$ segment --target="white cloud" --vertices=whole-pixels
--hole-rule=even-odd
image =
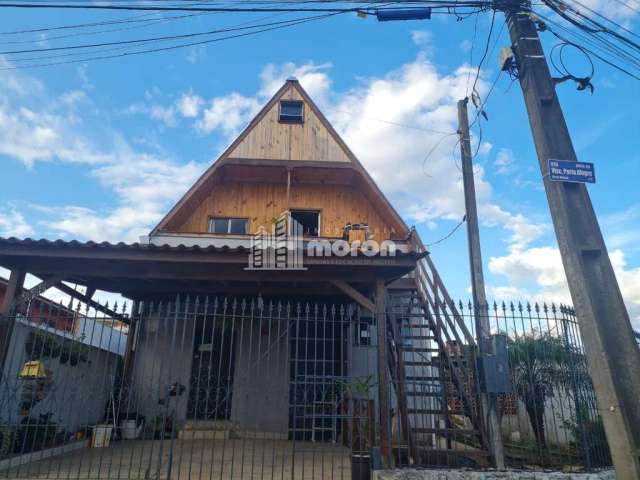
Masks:
[[[322,107],[327,106],[331,83],[327,71],[332,65],[324,64],[317,65],[312,62],[302,65],[297,65],[293,63],[286,63],[281,65],[267,64],[260,73],[261,86],[254,96],[247,96],[234,92],[207,100],[203,109],[195,124],[196,129],[203,134],[221,133],[228,138],[238,134],[282,85],[289,78],[297,78],[313,99]],[[192,95],[193,100],[197,98],[199,102],[198,108],[202,102],[201,97]]]
[[[0,154],[17,160],[29,167],[43,161],[84,166],[86,175],[94,178],[114,194],[105,208],[89,208],[81,204],[63,205],[32,206],[35,210],[46,214],[46,220],[40,222],[46,229],[45,235],[95,240],[124,241],[136,241],[139,235],[144,234],[163,216],[174,201],[193,183],[204,167],[193,162],[181,163],[165,155],[137,150],[116,132],[108,129],[88,129],[83,122],[93,109],[83,109],[83,117],[78,117],[75,107],[78,101],[91,102],[84,91],[73,90],[54,98],[38,83],[27,77],[13,73],[1,73],[0,84],[8,87],[6,91],[0,91]],[[10,205],[0,212],[0,236],[32,236],[35,230],[18,210]],[[170,110],[161,108],[150,110],[151,114],[169,125],[175,117],[175,108]],[[21,97],[16,90],[22,81],[36,88],[31,97]]]
[[[147,116],[151,119],[160,122],[165,127],[176,127],[178,124],[176,117],[176,105],[164,106],[154,101],[149,103],[141,102],[137,102],[129,105],[124,111],[125,114],[132,115],[142,114]],[[154,97],[147,92],[145,96],[149,101]]]
[[[36,110],[25,106],[15,106],[10,104],[6,98],[0,98],[0,153],[17,159],[30,168],[36,161],[52,161],[57,160],[72,163],[80,163],[95,164],[104,161],[105,157],[91,149],[85,140],[74,133],[74,126],[76,122],[75,114],[70,113],[62,114],[51,113],[45,109]]]
[[[515,170],[515,161],[513,153],[510,149],[502,148],[497,151],[496,158],[493,163],[493,166],[497,174],[502,175],[507,175],[513,173]]]
[[[599,21],[601,20],[588,10],[590,9],[597,12],[613,20],[623,21],[628,24],[634,17],[636,17],[640,8],[640,1],[636,0],[626,0],[623,2],[614,2],[607,0],[580,0],[584,7],[577,5],[573,5],[573,8]]]
[[[7,209],[0,209],[0,236],[5,237],[15,237],[24,238],[33,235],[34,230],[28,223],[23,215],[14,208],[11,207]]]
[[[165,126],[170,127],[175,127],[177,124],[175,116],[175,109],[172,107],[166,107],[156,104],[152,104],[148,111],[150,118],[162,122]]]
[[[76,90],[72,90],[60,96],[60,102],[65,106],[71,107],[76,105],[87,99],[86,91],[77,89]]]
[[[190,48],[186,51],[185,58],[187,62],[191,64],[195,64],[206,57],[207,50],[205,44],[200,46],[195,46]]]
[[[63,236],[100,241],[137,241],[140,235],[145,235],[162,218],[173,202],[192,185],[203,170],[203,166],[193,162],[181,164],[169,159],[136,151],[121,138],[112,148],[110,161],[94,167],[89,174],[115,194],[114,206],[103,210],[97,210],[79,206],[47,207],[38,207],[51,218],[44,222],[45,226]]]
[[[522,250],[514,249],[506,256],[490,258],[489,268],[492,273],[504,276],[514,285],[523,284],[533,281],[538,285],[545,288],[563,288],[566,283],[560,254],[557,248],[549,247],[536,247]]]
[[[634,226],[640,221],[640,204],[633,204],[624,210],[606,215],[602,216],[600,223],[605,235],[606,244],[610,248],[620,248],[637,250],[640,245],[640,228]]]
[[[311,62],[301,65],[297,65],[290,62],[278,66],[271,64],[267,65],[260,74],[262,85],[258,95],[262,99],[268,99],[280,88],[286,79],[293,77],[297,79],[304,87],[307,92],[315,102],[322,106],[326,105],[331,85],[331,81],[327,73],[332,66],[330,63],[318,64]]]
[[[470,40],[466,39],[460,43],[459,47],[463,52],[468,54],[471,50],[473,46],[473,44]]]
[[[430,31],[422,30],[412,30],[411,33],[411,38],[414,44],[419,47],[423,47],[431,43],[432,38],[432,34]]]
[[[183,93],[177,103],[178,110],[183,117],[188,118],[194,118],[198,116],[202,105],[204,101],[200,96],[196,95],[191,92],[187,93]]]
[[[559,250],[556,247],[547,246],[525,249],[514,249],[507,255],[500,257],[492,257],[489,261],[489,269],[492,274],[501,276],[508,280],[508,286],[493,286],[490,292],[498,298],[513,298],[513,294],[520,298],[542,301],[572,304]],[[640,268],[627,268],[624,253],[618,249],[610,252],[610,258],[623,296],[635,328],[640,330]]]
[[[208,106],[204,108],[202,117],[196,123],[196,127],[201,133],[208,134],[219,129],[223,134],[228,135],[235,133],[241,128],[245,126],[252,117],[257,113],[261,106],[260,102],[257,99],[246,97],[237,93],[232,93],[222,97],[217,97],[211,100]]]

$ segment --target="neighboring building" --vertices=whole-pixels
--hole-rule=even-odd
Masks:
[[[24,315],[28,316],[31,323],[45,325],[60,331],[72,332],[76,326],[76,321],[79,314],[75,311],[41,296],[37,297],[26,303],[21,304],[18,311]],[[9,280],[0,276],[0,304],[3,303]]]
[[[36,295],[31,300],[19,305],[13,315],[14,324],[0,383],[0,470],[4,470],[9,461],[18,454],[28,454],[69,442],[78,435],[81,440],[97,424],[103,421],[107,407],[112,398],[115,383],[125,351],[127,336],[117,329],[118,323],[86,317],[78,312]],[[0,300],[4,299],[8,281],[0,278]]]

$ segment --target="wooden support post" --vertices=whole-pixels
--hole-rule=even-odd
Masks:
[[[377,362],[378,372],[378,398],[380,429],[380,440],[381,454],[384,466],[391,466],[390,428],[390,418],[387,370],[387,355],[386,351],[387,343],[387,334],[385,300],[386,292],[384,281],[382,278],[377,278],[375,286],[375,313],[377,328],[378,352]]]
[[[292,167],[291,169],[291,167],[287,167],[287,183],[286,190],[287,210],[289,210],[291,206],[290,198],[291,182]]]
[[[85,297],[90,300],[92,299],[96,291],[96,288],[93,286],[92,285],[88,285],[86,290]]]
[[[0,309],[0,376],[3,374],[6,357],[9,347],[15,321],[15,316],[11,315],[16,300],[21,294],[23,288],[26,272],[18,270],[12,270],[10,276],[8,285]]]

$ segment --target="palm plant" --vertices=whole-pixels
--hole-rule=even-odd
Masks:
[[[543,451],[547,447],[545,435],[544,413],[546,400],[553,397],[555,388],[565,382],[570,353],[562,339],[546,333],[541,335],[529,334],[510,340],[508,349],[510,366],[514,388],[518,396],[523,403],[532,426],[538,449]]]

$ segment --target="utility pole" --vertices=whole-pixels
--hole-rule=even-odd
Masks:
[[[552,219],[571,295],[577,315],[588,364],[618,480],[636,480],[640,478],[640,351],[635,343],[631,325],[585,184],[551,181],[549,177],[548,159],[576,161],[576,156],[536,27],[530,16],[530,6],[513,0],[511,8],[506,15],[520,83],[524,96]]]
[[[468,242],[476,334],[480,358],[492,352],[490,329],[481,255],[479,229],[473,168],[467,110],[468,98],[458,101],[458,131],[460,138],[461,157],[464,191]],[[499,469],[505,469],[503,446],[496,394],[480,392],[480,401],[483,417],[483,422],[487,429],[490,453],[493,459],[495,467]]]

